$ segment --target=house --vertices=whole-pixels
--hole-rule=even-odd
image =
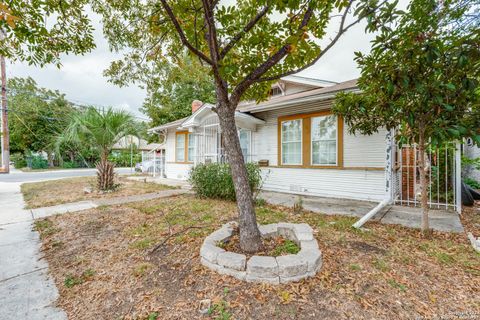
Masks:
[[[393,138],[393,133],[382,130],[370,136],[350,134],[342,118],[332,114],[331,109],[337,92],[357,92],[356,80],[339,83],[290,75],[282,79],[273,86],[268,100],[260,103],[249,101],[240,104],[234,116],[245,161],[259,163],[264,179],[262,188],[265,190],[306,195],[374,201],[397,200],[405,204],[416,204],[415,187],[419,182],[415,159],[417,150],[413,147],[397,148]],[[165,176],[171,179],[188,179],[190,169],[200,163],[222,162],[226,161],[217,115],[212,110],[213,105],[193,101],[191,116],[149,130],[165,137]],[[456,208],[459,201],[431,193],[431,204],[441,206]],[[457,184],[450,183],[459,177],[449,166],[444,183],[448,190],[442,185],[442,191],[457,190]],[[457,159],[454,152],[449,151],[447,163],[452,158]],[[430,155],[433,160],[438,158],[434,155]]]

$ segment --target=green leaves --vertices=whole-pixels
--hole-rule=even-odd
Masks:
[[[464,137],[478,137],[480,125],[480,96],[478,92],[480,71],[478,43],[480,43],[480,35],[476,27],[464,28],[459,32],[454,26],[464,23],[464,16],[471,13],[462,1],[454,0],[441,5],[435,0],[412,0],[408,12],[402,14],[395,23],[396,29],[384,28],[373,42],[372,50],[368,55],[356,54],[356,60],[361,69],[361,76],[358,83],[362,93],[348,96],[342,94],[338,95],[335,109],[337,113],[342,114],[351,131],[357,131],[368,134],[379,128],[396,128],[397,138],[405,143],[418,142],[420,133],[425,134],[426,139],[433,145],[440,144],[448,140],[458,140]],[[469,4],[480,6],[479,0],[472,0]]]
[[[84,54],[95,47],[93,39],[93,29],[85,12],[88,0],[37,1],[20,0],[3,2],[0,8],[0,27],[5,36],[0,39],[0,54],[13,61],[17,60],[24,61],[29,64],[42,66],[49,63],[53,63],[60,66],[60,53]]]

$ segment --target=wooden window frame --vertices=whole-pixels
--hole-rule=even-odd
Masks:
[[[279,140],[279,146],[280,144],[279,151],[280,151],[279,156],[279,163],[283,166],[289,166],[296,167],[301,166],[304,162],[304,158],[303,160],[304,154],[304,122],[305,122],[303,118],[288,118],[280,121],[279,122],[280,131]],[[300,148],[301,146],[300,154],[301,158],[300,160],[301,164],[287,164],[283,165],[282,157],[283,159],[282,153],[283,143],[282,126],[283,122],[290,121],[294,121],[296,120],[301,120],[301,135]]]
[[[191,133],[187,131],[180,131],[175,133],[175,163],[184,164],[191,164],[194,162],[192,161],[188,161],[188,135]],[[185,136],[184,151],[184,161],[179,161],[177,158],[177,136],[179,135],[183,135]]]
[[[297,114],[278,117],[277,129],[278,129],[277,139],[278,167],[291,168],[305,168],[328,169],[343,169],[343,155],[344,147],[343,142],[344,130],[343,117],[337,116],[337,165],[311,165],[311,118],[323,116],[333,115],[331,109],[323,111],[310,113]],[[282,162],[282,122],[292,120],[297,120],[302,118],[302,164],[298,165],[284,165]]]

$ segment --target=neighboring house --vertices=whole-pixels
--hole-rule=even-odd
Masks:
[[[263,189],[267,190],[307,195],[377,201],[385,200],[385,198],[402,197],[399,178],[415,176],[415,166],[410,165],[408,171],[399,172],[401,165],[395,168],[395,146],[391,138],[392,134],[383,129],[371,136],[350,134],[342,118],[332,114],[331,110],[336,94],[341,91],[358,91],[355,80],[337,83],[296,76],[290,76],[282,79],[272,87],[271,96],[267,101],[259,103],[251,102],[244,102],[239,105],[235,115],[241,145],[246,162],[259,162],[264,178]],[[188,179],[190,169],[198,163],[221,162],[226,161],[217,115],[212,110],[213,105],[193,101],[192,106],[192,116],[149,129],[166,137],[165,149],[165,173],[167,178],[176,179]]]

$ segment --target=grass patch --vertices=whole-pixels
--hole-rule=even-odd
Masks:
[[[59,228],[55,227],[51,220],[47,218],[44,219],[36,220],[35,220],[33,228],[36,231],[40,233],[41,238],[50,236],[54,234],[60,230]]]
[[[407,288],[404,284],[399,283],[393,279],[388,279],[387,282],[388,284],[394,288],[395,288],[403,292],[405,292]]]
[[[286,239],[284,243],[278,246],[272,251],[272,255],[276,257],[277,256],[279,256],[289,254],[297,254],[300,250],[299,246],[294,242],[291,240]]]
[[[66,203],[92,199],[118,197],[140,194],[150,193],[173,188],[168,186],[147,182],[130,180],[124,177],[116,177],[116,183],[118,187],[117,191],[103,193],[96,190],[96,177],[79,177],[77,178],[72,178],[22,184],[21,188],[27,208],[34,208],[51,206]],[[94,191],[90,193],[85,193],[85,187]]]

